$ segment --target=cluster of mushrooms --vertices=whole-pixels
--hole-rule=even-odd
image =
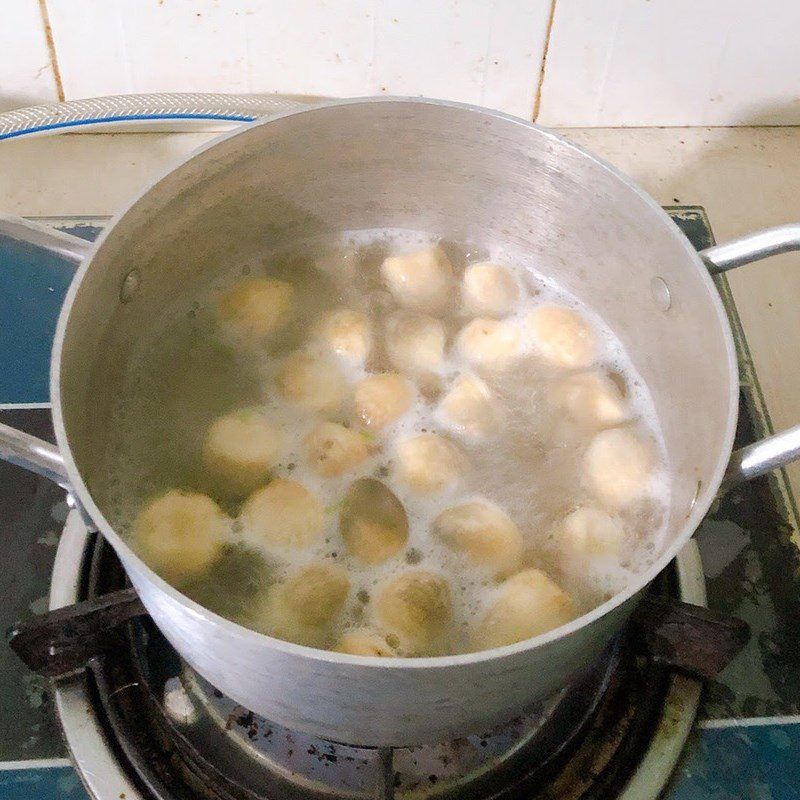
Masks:
[[[342,500],[327,508],[310,487],[277,466],[285,463],[286,431],[262,408],[237,408],[213,422],[203,435],[202,464],[213,493],[171,489],[149,500],[133,525],[133,542],[140,556],[167,581],[181,589],[207,577],[233,540],[251,546],[283,565],[279,580],[263,582],[241,622],[280,639],[361,656],[410,657],[453,652],[453,587],[443,571],[410,560],[408,511],[389,486],[372,472],[379,456],[389,457],[393,479],[411,498],[453,494],[470,467],[465,445],[490,444],[504,417],[492,392],[491,378],[525,357],[540,358],[564,371],[550,398],[565,415],[595,431],[584,457],[585,479],[596,501],[573,509],[558,526],[560,545],[574,553],[615,557],[625,539],[619,513],[646,495],[656,463],[654,447],[631,426],[629,405],[617,384],[596,365],[598,342],[591,324],[574,309],[560,305],[523,306],[523,292],[512,270],[490,261],[471,264],[458,276],[441,247],[434,246],[384,259],[380,274],[397,307],[380,321],[349,307],[334,308],[312,327],[306,343],[283,358],[272,379],[275,396],[301,414],[308,424],[300,449],[305,469],[343,488]],[[546,572],[526,565],[524,533],[503,509],[484,497],[459,497],[432,518],[427,534],[493,581],[485,613],[471,622],[467,650],[480,650],[519,642],[570,621],[578,612],[572,598]],[[271,277],[246,277],[221,296],[215,310],[218,335],[230,342],[263,343],[296,321],[296,290],[291,282]],[[417,403],[432,403],[419,389],[433,375],[440,375],[447,357],[460,368],[433,403],[437,430],[393,432]],[[395,558],[398,565],[372,592],[357,591],[342,561],[319,555],[332,532],[346,557],[364,567],[383,567]],[[467,321],[450,343],[439,314],[455,300]],[[389,370],[368,371],[370,355],[379,346]],[[234,498],[235,515],[222,510]]]

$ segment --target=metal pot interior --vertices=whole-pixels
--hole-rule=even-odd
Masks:
[[[691,247],[658,206],[610,168],[553,134],[507,116],[468,107],[427,101],[365,100],[316,107],[258,124],[215,143],[166,176],[140,198],[114,226],[83,273],[68,314],[57,377],[66,437],[79,472],[91,492],[110,427],[110,407],[133,342],[181,293],[216,269],[305,237],[346,230],[387,227],[423,230],[452,240],[504,245],[533,254],[542,272],[551,275],[599,312],[617,333],[654,396],[674,477],[668,542],[689,536],[685,523],[694,504],[706,508],[716,490],[721,466],[729,451],[737,378],[729,331],[715,290]],[[132,268],[137,270],[141,287],[130,302],[121,302],[121,287]]]

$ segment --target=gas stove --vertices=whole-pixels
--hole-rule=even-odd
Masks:
[[[796,645],[800,583],[797,577],[796,509],[781,473],[745,485],[721,500],[686,549],[652,587],[653,604],[671,595],[712,609],[745,618],[754,634],[745,648],[715,679],[701,681],[634,626],[572,686],[509,724],[444,743],[413,748],[373,749],[323,741],[273,725],[229,701],[179,660],[146,617],[136,615],[86,646],[86,666],[51,683],[27,671],[5,647],[0,659],[0,798],[28,796],[127,800],[159,798],[556,798],[707,798],[800,797],[800,654]],[[20,617],[125,591],[125,577],[110,547],[87,529],[60,490],[9,465],[0,464],[0,521],[7,560],[19,566],[0,577],[7,629]],[[0,368],[0,419],[48,437],[46,374],[54,319],[71,273],[66,265],[32,250],[12,250],[0,241],[0,315],[6,322]],[[769,429],[769,420],[725,278],[718,281],[737,338],[742,378],[739,442],[746,442]],[[698,249],[714,243],[702,208],[677,207],[669,211]],[[78,219],[49,221],[92,239],[104,220]]]
[[[183,663],[145,616],[136,618],[109,635],[105,623],[93,624],[92,636],[81,636],[79,663],[89,662],[87,670],[60,678],[54,687],[55,702],[68,748],[91,796],[98,798],[231,798],[457,798],[543,797],[576,798],[656,797],[659,783],[667,779],[691,726],[702,687],[698,679],[676,674],[663,660],[647,655],[630,638],[618,641],[572,685],[528,713],[503,726],[442,743],[410,748],[372,748],[325,741],[275,725],[228,700]],[[109,546],[88,531],[74,511],[69,517],[57,551],[51,587],[50,607],[70,606],[83,599],[80,619],[99,609],[93,598],[122,597],[120,605],[130,602],[123,570]],[[692,545],[653,588],[653,599],[676,593],[697,604],[704,601],[704,585],[697,548]],[[59,655],[59,672],[70,668]]]

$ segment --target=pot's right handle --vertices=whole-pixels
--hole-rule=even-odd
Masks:
[[[749,263],[782,253],[800,250],[800,224],[788,224],[765,230],[700,251],[700,256],[712,274],[718,274]],[[760,476],[800,458],[800,424],[739,449],[733,452],[723,483],[726,488],[746,480]]]
[[[70,489],[63,457],[55,445],[4,424],[0,424],[0,459],[18,465],[50,479],[66,489]],[[0,238],[10,239],[21,244],[47,250],[76,268],[92,249],[92,243],[75,236],[13,216],[0,214]]]

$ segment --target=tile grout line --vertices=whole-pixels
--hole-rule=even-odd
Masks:
[[[11,761],[0,761],[0,772],[7,771],[33,769],[48,769],[64,767],[72,767],[72,762],[67,758],[45,758],[38,759]]]
[[[531,117],[531,122],[536,122],[540,112],[541,100],[542,93],[545,76],[545,70],[555,16],[556,4],[557,0],[550,0],[550,6],[546,30],[546,33],[539,76],[535,94]]]
[[[496,15],[497,5],[496,0],[492,0],[491,7],[491,22],[487,31],[486,44],[483,59],[483,66],[481,78],[480,95],[480,101],[483,106],[485,101],[486,91],[486,86],[488,74],[492,42],[492,31]]]
[[[51,67],[55,83],[59,102],[65,102],[65,95],[62,80],[58,63],[52,28],[49,18],[49,12],[46,4],[46,0],[38,0],[40,15],[42,20]]]
[[[800,724],[800,715],[787,715],[783,716],[774,716],[742,718],[707,719],[699,722],[698,727],[702,729],[720,729],[756,727],[762,727],[772,725],[779,725]]]

